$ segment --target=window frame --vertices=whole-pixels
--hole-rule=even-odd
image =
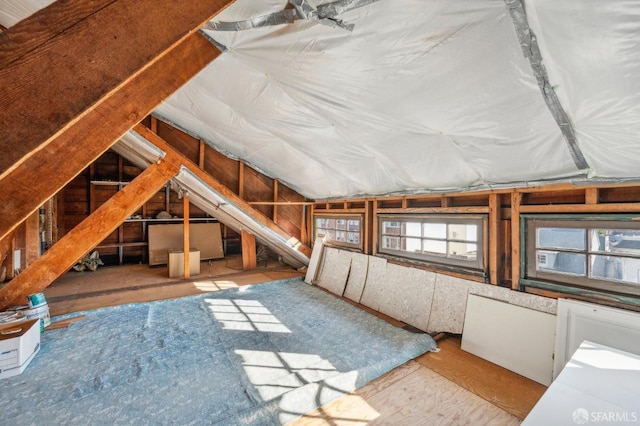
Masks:
[[[397,258],[401,258],[428,264],[440,269],[459,272],[467,274],[486,276],[487,270],[487,234],[488,214],[405,214],[379,213],[377,217],[378,234],[377,239],[377,253]],[[475,260],[467,260],[421,253],[413,253],[407,251],[383,248],[382,239],[390,235],[383,232],[383,225],[384,221],[405,222],[421,222],[421,240],[427,240],[463,243],[470,243],[472,240],[466,240],[450,238],[448,232],[448,224],[476,225],[477,229],[477,240],[472,242],[477,245],[477,255]],[[424,223],[447,223],[447,229],[445,238],[427,238],[424,234]],[[445,251],[448,252],[448,245]]]
[[[571,293],[581,291],[603,295],[610,295],[621,300],[636,299],[640,297],[640,284],[635,285],[627,282],[601,279],[590,277],[592,271],[590,256],[595,255],[607,256],[617,258],[630,258],[640,260],[640,256],[625,255],[622,253],[604,252],[592,249],[589,244],[590,230],[595,229],[637,229],[640,233],[640,223],[637,216],[614,214],[588,215],[581,214],[569,215],[535,214],[529,214],[521,216],[521,244],[524,254],[521,258],[522,284],[529,287],[564,289]],[[555,249],[540,248],[545,250],[585,254],[585,271],[584,276],[537,270],[537,229],[550,227],[576,229],[585,229],[585,242],[584,249],[571,249],[567,248]]]
[[[364,218],[363,214],[355,213],[337,213],[333,214],[327,213],[313,213],[313,229],[314,241],[316,237],[317,239],[318,229],[330,229],[328,228],[318,228],[316,219],[350,220],[359,219],[359,244],[352,243],[345,241],[340,241],[332,239],[328,239],[326,240],[329,244],[356,249],[362,252],[364,245]],[[342,231],[334,227],[333,231]],[[349,233],[348,229],[344,231]],[[346,226],[348,227],[348,221]]]

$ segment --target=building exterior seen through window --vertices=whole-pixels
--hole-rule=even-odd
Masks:
[[[314,220],[315,238],[323,234],[327,240],[340,245],[352,247],[362,248],[362,217],[358,215],[314,215]]]
[[[637,223],[624,221],[564,220],[558,221],[537,219],[530,219],[527,224],[527,277],[620,293],[640,295],[640,230]]]
[[[482,236],[483,226],[483,218],[477,217],[467,217],[462,215],[442,216],[425,215],[415,216],[405,216],[397,215],[393,216],[379,215],[379,251],[383,253],[444,264],[466,267],[477,269],[483,269],[483,240]]]

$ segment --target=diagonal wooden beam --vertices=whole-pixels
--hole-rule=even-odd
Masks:
[[[4,287],[0,289],[0,311],[10,306],[24,303],[27,296],[42,291],[56,279],[70,268],[89,251],[110,234],[128,217],[132,214],[145,202],[154,195],[179,171],[180,163],[173,158],[169,158],[152,164],[126,186],[100,207],[95,212],[69,232],[33,263]]]
[[[166,153],[166,159],[174,159],[179,162],[192,173],[252,218],[261,225],[286,240],[290,240],[292,237],[275,223],[271,220],[257,211],[247,202],[241,198],[223,184],[200,168],[196,164],[178,152],[170,145],[159,136],[151,131],[143,125],[139,124],[133,128],[138,133]],[[296,245],[296,249],[308,257],[311,255],[311,249],[301,243]]]
[[[115,0],[86,17],[0,69],[0,88],[3,94],[0,98],[0,153],[0,179],[6,175],[32,154],[63,134],[74,124],[85,119],[86,115],[195,32],[234,0],[201,0],[189,3],[187,8],[183,2],[172,0],[141,1],[137,0]],[[27,23],[20,28],[28,33],[30,26],[37,27],[35,18],[27,18]]]
[[[0,240],[41,205],[114,144],[116,140],[148,114],[167,97],[218,56],[220,52],[200,34],[194,33],[131,81],[120,90],[85,116],[84,120],[77,122],[55,140],[40,150],[33,153],[21,164],[0,180],[0,228]]]

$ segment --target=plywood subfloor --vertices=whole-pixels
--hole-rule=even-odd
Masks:
[[[545,391],[545,387],[496,365],[461,350],[459,337],[447,337],[438,342],[441,352],[428,353],[395,369],[353,393],[324,406],[291,423],[296,426],[305,425],[463,425],[516,425],[522,420]],[[146,265],[130,265],[122,267],[103,267],[94,272],[80,272],[70,271],[45,290],[52,316],[121,304],[173,298],[281,279],[303,276],[297,271],[274,261],[254,271],[242,271],[242,261],[239,256],[211,262],[202,262],[200,274],[188,280],[169,279],[167,267],[150,268]],[[398,327],[404,324],[368,309]]]
[[[93,272],[89,271],[79,272],[71,270],[57,280],[44,291],[52,316],[116,305],[181,297],[276,280],[302,276],[302,274],[290,267],[271,261],[266,265],[250,271],[242,271],[242,257],[228,257],[224,259],[201,263],[200,274],[192,276],[189,280],[169,278],[167,267],[150,267],[146,265],[130,265],[114,267],[102,267]]]
[[[426,354],[397,368],[375,380],[353,393],[330,403],[292,422],[287,426],[398,425],[517,425],[525,417],[541,396],[546,387],[461,350],[459,337],[448,337],[439,341],[440,352]]]

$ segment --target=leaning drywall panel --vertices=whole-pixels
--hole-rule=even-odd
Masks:
[[[401,266],[388,263],[386,270],[386,279],[387,291],[379,306],[379,311],[383,313],[413,326],[423,331],[427,330],[434,291],[435,281],[435,273],[415,268]]]
[[[446,332],[458,334],[462,333],[467,296],[470,285],[469,281],[447,275],[437,274],[435,281],[435,286],[431,313],[427,329],[428,332]]]
[[[341,250],[331,247],[325,247],[322,265],[318,276],[317,285],[341,297],[344,292],[348,277],[351,264],[351,257],[343,254]]]
[[[378,311],[381,303],[391,290],[387,284],[386,273],[387,263],[386,259],[372,256],[369,259],[367,278],[360,302],[364,305]]]
[[[477,295],[470,294],[467,299],[466,311],[461,349],[536,381],[546,386],[550,385],[552,377],[556,322],[556,316]]]
[[[506,288],[483,283],[469,282],[470,285],[469,294],[475,294],[510,303],[511,304],[524,307],[551,314],[556,316],[557,310],[557,299],[553,298],[545,297],[523,292],[516,291]]]
[[[321,266],[322,259],[324,248],[324,237],[317,237],[314,244],[311,256],[305,277],[304,281],[308,284],[312,284],[316,281],[317,275]]]
[[[344,297],[356,302],[360,302],[367,278],[369,266],[369,256],[364,254],[356,253],[351,253],[351,269],[344,293]]]

